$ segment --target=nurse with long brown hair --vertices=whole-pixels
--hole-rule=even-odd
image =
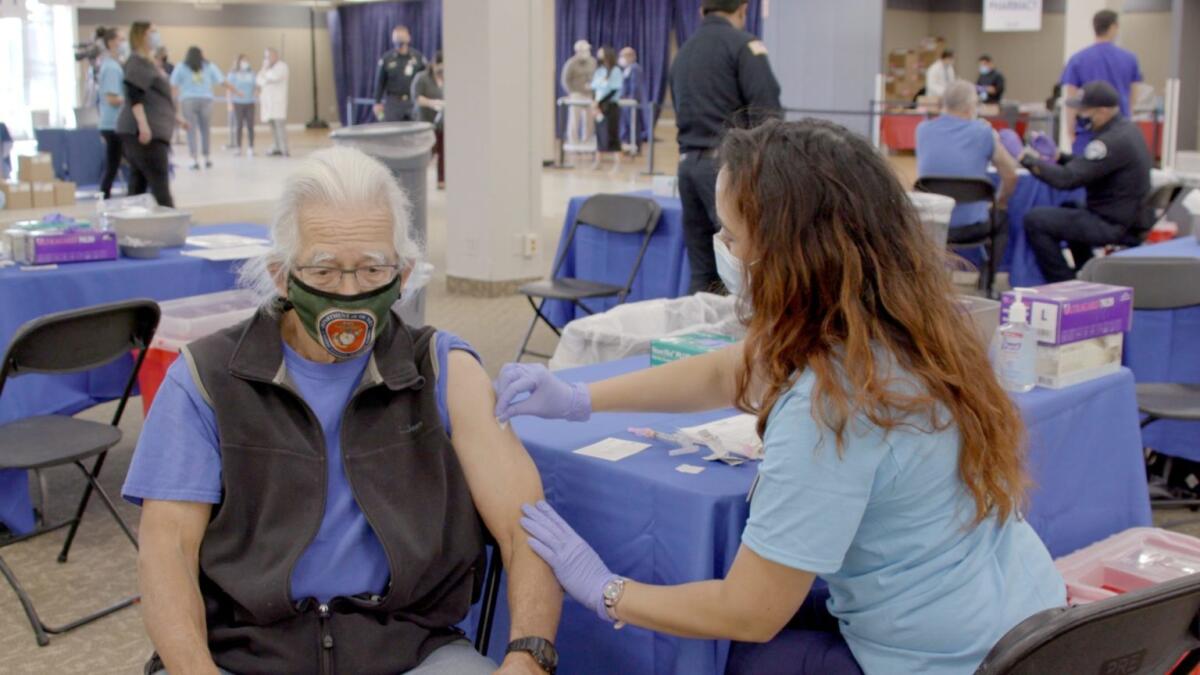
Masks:
[[[671,586],[648,585],[612,574],[593,550],[545,502],[526,506],[524,524],[534,548],[553,568],[566,591],[604,620],[686,637],[733,640],[729,673],[972,673],[996,641],[1013,626],[1040,610],[1065,604],[1065,588],[1044,545],[1021,514],[1027,484],[1022,425],[1015,406],[996,381],[978,337],[957,307],[942,253],[926,235],[888,163],[864,139],[832,123],[768,121],[754,130],[729,132],[721,149],[717,197],[722,229],[713,242],[724,282],[744,300],[748,338],[731,348],[595,383],[564,383],[540,366],[508,365],[496,383],[498,419],[527,414],[581,420],[598,411],[697,411],[734,406],[757,414],[765,451],[738,555],[725,578]],[[819,576],[828,590],[812,589]]]

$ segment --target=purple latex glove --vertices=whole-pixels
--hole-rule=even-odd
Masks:
[[[1030,147],[1034,150],[1047,162],[1053,162],[1057,161],[1058,149],[1057,144],[1048,136],[1041,133],[1036,133],[1030,142]]]
[[[590,395],[586,383],[568,383],[556,377],[542,365],[532,364],[506,364],[494,384],[497,397],[495,416],[502,425],[515,416],[532,415],[548,419],[563,419],[571,421],[587,421],[592,413]],[[529,394],[525,399],[517,400],[522,394]]]
[[[1007,128],[999,131],[999,139],[1001,144],[1010,155],[1015,159],[1019,159],[1025,146],[1019,136],[1011,129]]]
[[[613,619],[608,614],[604,603],[603,588],[617,576],[608,569],[598,555],[554,510],[546,501],[540,501],[535,505],[523,504],[521,525],[531,537],[528,541],[531,548],[551,567],[564,590],[578,602],[592,610],[604,621],[612,623]]]

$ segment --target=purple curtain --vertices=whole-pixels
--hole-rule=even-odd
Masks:
[[[677,42],[680,46],[694,33],[701,23],[701,0],[670,0],[674,7],[674,22]],[[749,5],[746,30],[760,37],[762,36],[761,0],[750,0]]]
[[[587,39],[597,49],[602,46],[611,46],[618,50],[631,45],[636,51],[643,70],[644,86],[650,103],[660,104],[665,94],[669,64],[669,37],[672,20],[671,0],[556,0],[556,66],[554,87],[559,96],[565,95],[560,85],[562,67],[573,52],[573,45],[579,39]],[[562,136],[565,118],[560,109],[558,116],[558,134]]]
[[[368,106],[355,107],[355,120],[346,120],[345,103],[348,97],[361,98],[373,98],[378,59],[390,48],[391,31],[397,24],[409,26],[414,46],[429,59],[442,45],[442,0],[408,0],[404,1],[342,5],[328,12],[327,21],[331,42],[336,88],[342,124],[370,122],[374,119]]]

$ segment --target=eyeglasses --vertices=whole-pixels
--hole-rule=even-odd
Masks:
[[[359,288],[364,291],[374,290],[389,284],[399,275],[399,265],[389,264],[382,265],[371,265],[348,269],[344,269],[328,266],[305,266],[296,268],[296,274],[299,279],[308,285],[321,290],[334,290],[341,286],[344,275],[351,274],[355,277]]]

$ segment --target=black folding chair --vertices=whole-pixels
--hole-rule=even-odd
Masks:
[[[1200,573],[1089,604],[1074,607],[1049,609],[1030,617],[1013,628],[996,644],[976,671],[976,675],[1042,675],[1048,673],[1114,675],[1154,674],[1187,675],[1196,665],[1200,639]]]
[[[0,541],[0,548],[68,527],[70,528],[57,562],[64,564],[92,494],[96,493],[136,550],[137,540],[98,481],[108,451],[123,438],[118,426],[146,352],[158,324],[160,313],[157,304],[150,300],[132,300],[47,315],[26,323],[17,331],[0,366],[0,394],[8,378],[31,374],[65,374],[86,371],[110,363],[136,349],[140,352],[109,425],[60,415],[25,418],[0,426],[0,469],[37,470],[72,463],[88,481],[73,518],[53,524],[40,523],[35,531]],[[32,601],[1,557],[0,571],[18,596],[40,646],[49,644],[48,634],[62,634],[136,603],[136,596],[61,626],[49,626],[39,618]],[[90,470],[83,461],[95,457]]]
[[[1177,183],[1168,183],[1152,191],[1143,199],[1141,217],[1143,221],[1130,228],[1120,241],[1115,244],[1104,247],[1104,251],[1106,256],[1118,251],[1142,245],[1155,225],[1166,213],[1182,190],[1183,186]]]
[[[1107,256],[1089,261],[1079,275],[1084,280],[1134,288],[1134,308],[1140,310],[1172,310],[1200,306],[1200,259],[1185,257],[1143,257]],[[1138,407],[1143,416],[1142,429],[1159,420],[1200,421],[1200,384],[1180,383],[1141,383],[1136,384]],[[1156,498],[1151,504],[1161,507],[1200,506],[1200,500],[1163,498]]]
[[[525,354],[547,359],[551,356],[530,351],[527,345],[540,318],[557,335],[561,335],[560,329],[542,312],[546,300],[566,300],[590,315],[596,312],[583,301],[615,296],[619,305],[627,297],[639,271],[650,240],[658,224],[661,208],[653,199],[623,195],[601,194],[590,197],[584,202],[572,224],[561,254],[553,265],[550,278],[522,286],[519,290],[528,300],[535,313],[515,358],[518,363]],[[558,276],[580,226],[621,234],[642,234],[643,238],[636,260],[624,286]]]
[[[1003,255],[1003,251],[997,251],[997,241],[1004,233],[1000,231],[997,220],[996,187],[989,179],[980,178],[941,176],[927,176],[917,180],[914,187],[916,191],[937,194],[954,199],[956,205],[983,202],[989,203],[988,234],[984,237],[973,241],[947,243],[950,249],[961,250],[983,247],[986,252],[985,266],[980,275],[980,287],[988,298],[992,297],[995,278],[998,263],[997,255]]]
[[[486,545],[491,548],[482,594],[482,603],[474,641],[477,652],[486,656],[489,648],[492,629],[499,596],[501,578],[503,573],[503,560],[500,548],[491,535],[485,528],[485,535]]]

